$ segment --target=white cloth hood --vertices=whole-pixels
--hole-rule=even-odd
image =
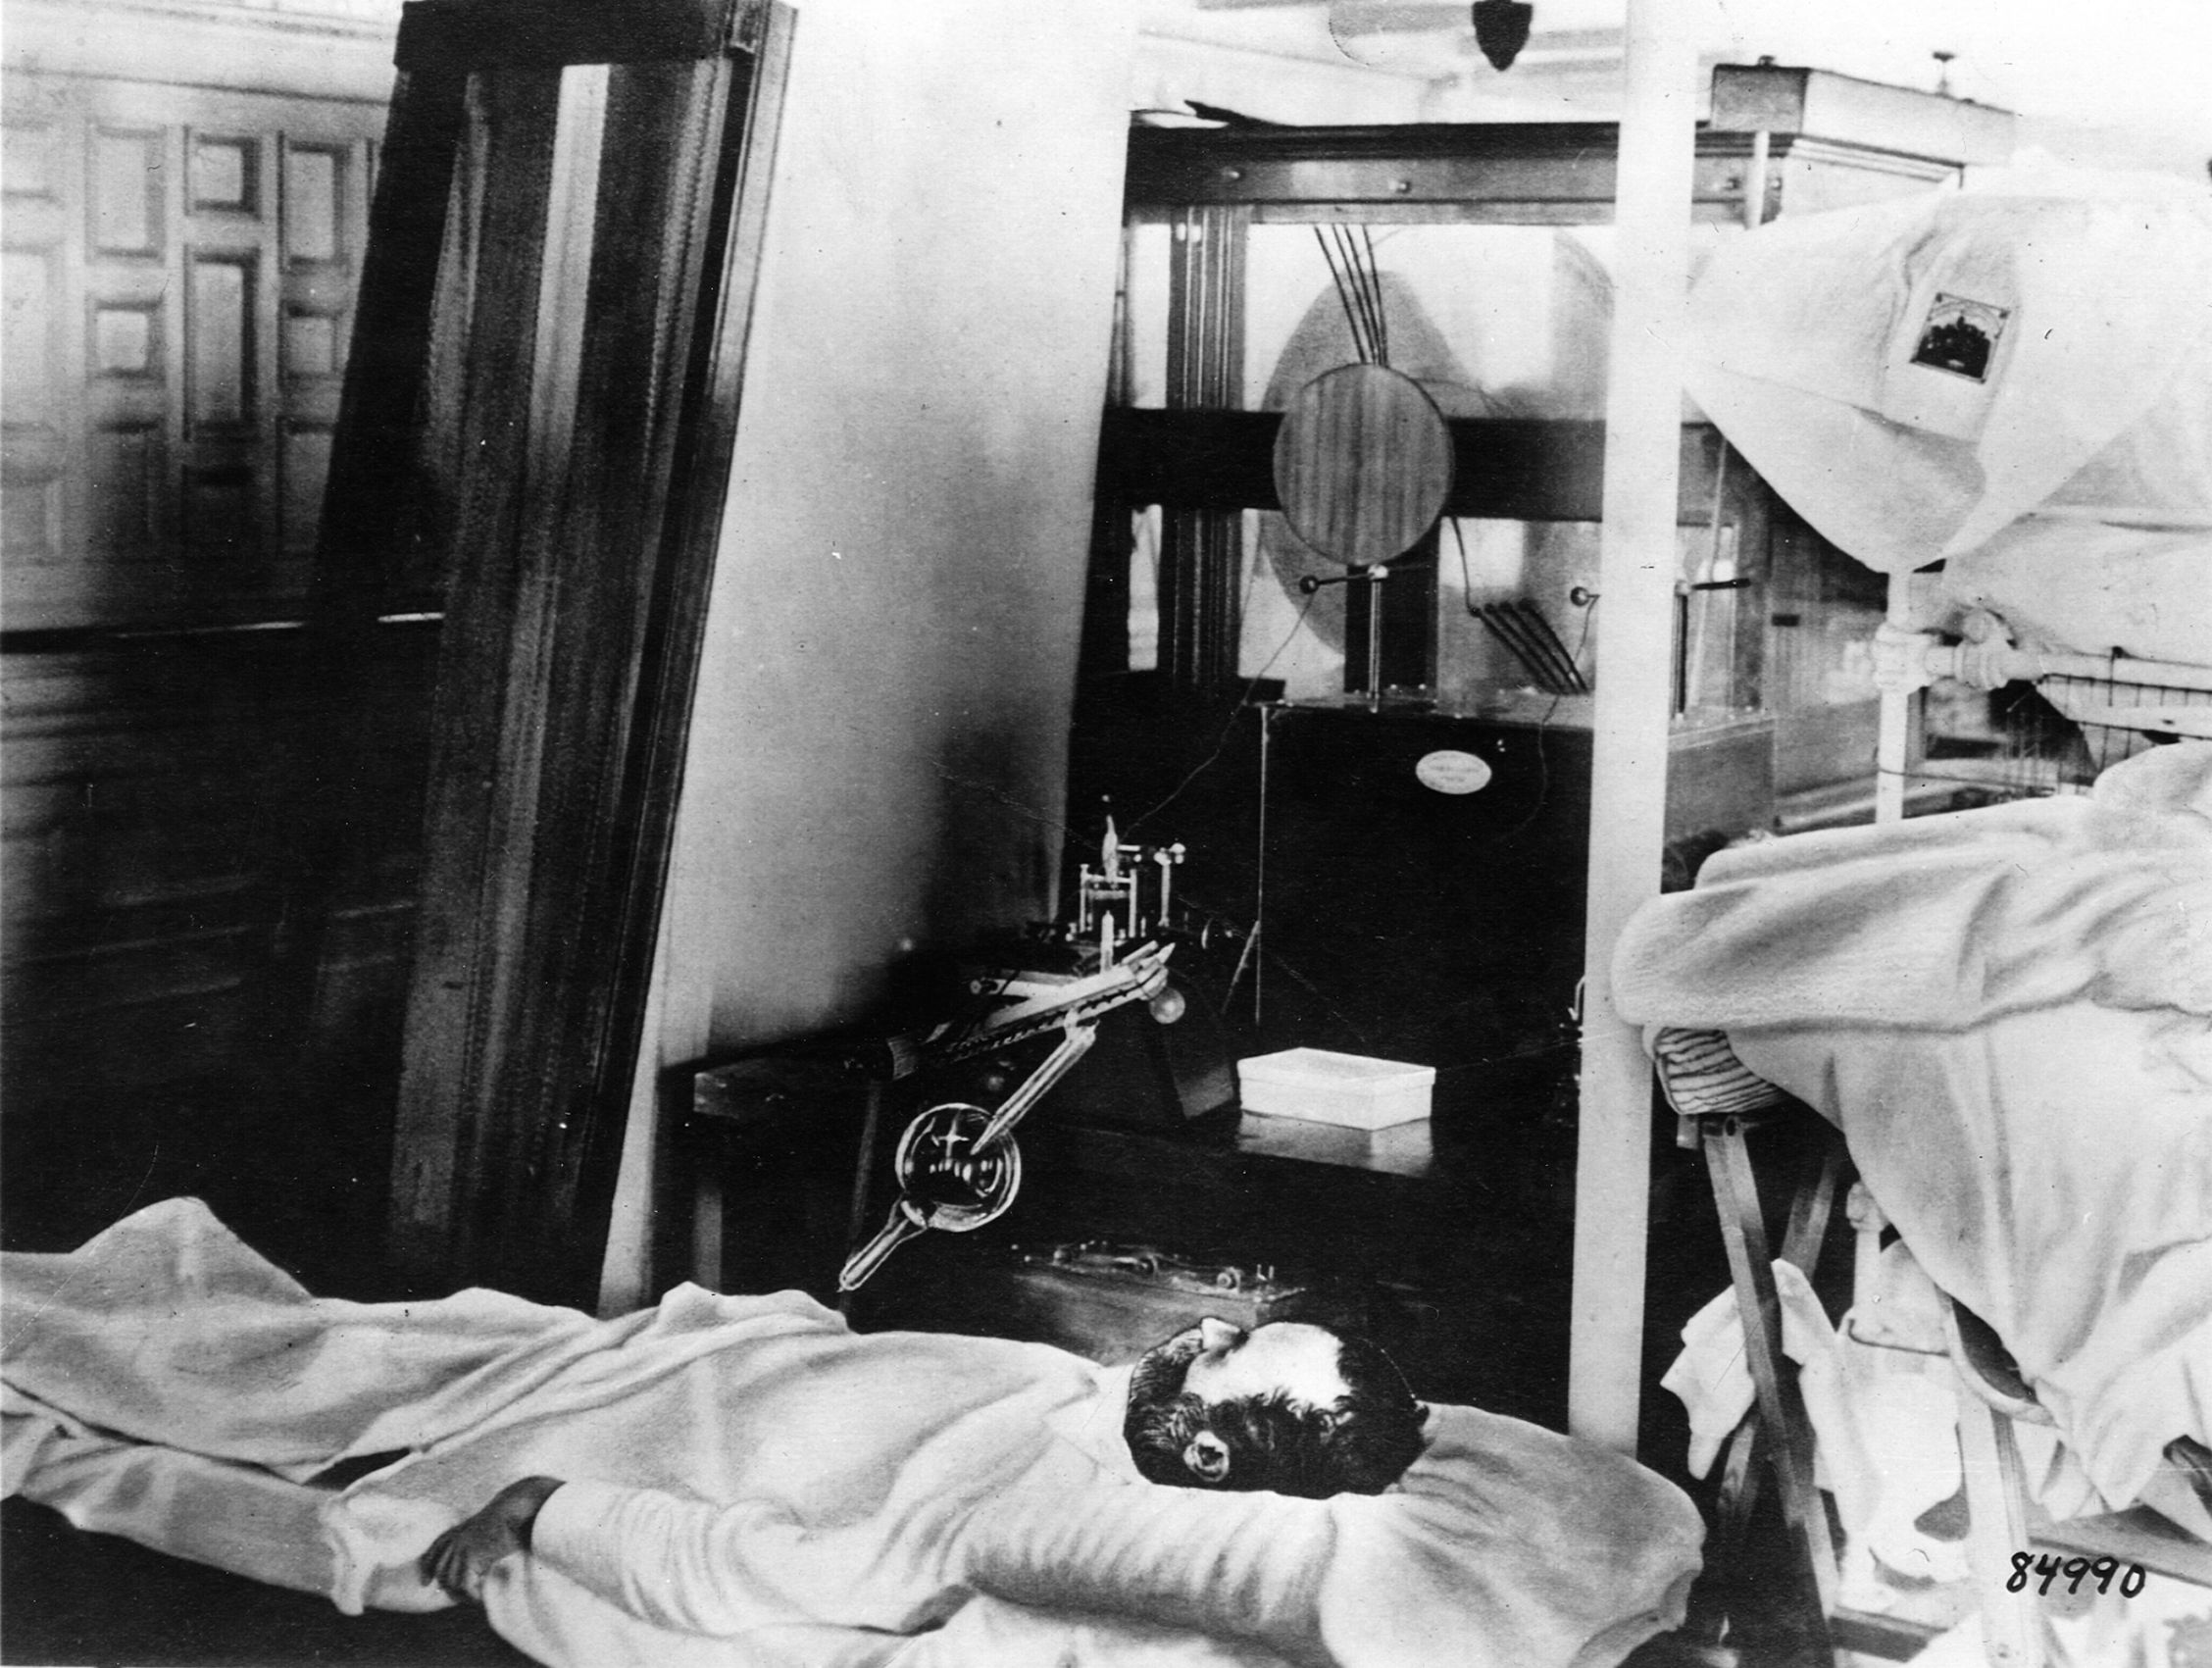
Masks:
[[[1828,214],[1782,219],[1714,252],[1692,291],[1686,384],[1695,401],[1785,499],[1825,536],[1868,567],[1894,574],[1949,560],[1979,601],[2003,600],[2016,545],[2045,589],[2053,523],[2093,537],[2081,559],[2099,570],[2091,588],[2106,589],[2137,548],[2164,574],[2168,640],[2143,641],[2143,611],[2108,607],[2119,623],[2059,646],[2175,657],[2212,626],[2212,581],[2177,625],[2171,583],[2176,541],[2212,561],[2212,203],[2124,183],[2107,190],[1953,190]],[[2046,610],[2054,623],[2079,611]]]

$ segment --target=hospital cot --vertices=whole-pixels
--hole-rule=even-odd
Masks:
[[[1730,1437],[1720,1468],[1712,1560],[1719,1567],[1740,1554],[1763,1469],[1773,1479],[1784,1528],[1804,1586],[1798,1597],[1797,1625],[1825,1650],[1848,1643],[1868,1654],[1910,1655],[1927,1633],[1851,1611],[1838,1603],[1838,1555],[1814,1471],[1814,1431],[1795,1376],[1785,1360],[1782,1305],[1749,1137],[1765,1120],[1812,1116],[1736,1060],[1720,1033],[1660,1030],[1652,1046],[1662,1087],[1680,1119],[1682,1142],[1702,1148],[1711,1179],[1755,1398],[1753,1411]],[[2006,1591],[2015,1550],[2138,1563],[2158,1575],[2212,1589],[2212,1545],[2183,1536],[2164,1520],[2138,1510],[2055,1523],[2031,1504],[2013,1422],[2052,1423],[1991,1328],[1962,1304],[1944,1296],[1942,1348],[1955,1380],[1969,1521],[1969,1557],[1991,1668],[2039,1668],[2045,1660],[2034,1584]],[[1793,1185],[1778,1259],[1810,1277],[1848,1188],[1856,1291],[1867,1291],[1887,1221],[1852,1172],[1839,1135],[1821,1140]],[[2198,1462],[2179,1441],[2168,1449],[2178,1465]],[[1726,1619],[1708,1616],[1703,1632],[1721,1633]]]

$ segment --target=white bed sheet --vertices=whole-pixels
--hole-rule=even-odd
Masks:
[[[2212,1097],[2201,1025],[2078,1003],[1996,1019],[1963,1034],[1804,1027],[1731,1032],[1732,1042],[1748,1066],[1804,1099],[1840,1128],[1864,1182],[1934,1283],[1989,1323],[2007,1345],[2109,1510],[2137,1501],[2174,1437],[2212,1441]]]
[[[2212,743],[2161,747],[2105,773],[2090,800],[2037,802],[1763,843],[1715,856],[1692,891],[1656,899],[1633,920],[1614,966],[1616,1001],[1636,1022],[1725,1029],[1743,1063],[1821,1112],[1840,1129],[1868,1188],[1932,1279],[1998,1331],[2108,1508],[2136,1501],[2173,1438],[2212,1439]]]
[[[434,1608],[449,1602],[415,1574],[415,1559],[434,1536],[519,1475],[545,1474],[732,1498],[717,1468],[733,1462],[720,1384],[802,1335],[842,1334],[835,1317],[797,1293],[739,1299],[680,1287],[656,1309],[607,1322],[478,1291],[422,1306],[323,1303],[240,1244],[195,1201],[174,1200],[136,1214],[73,1255],[7,1259],[5,1484],[91,1528],[357,1607]],[[554,1668],[975,1668],[1052,1661],[1070,1668],[1599,1668],[1681,1618],[1703,1529],[1681,1491],[1621,1456],[1473,1408],[1435,1408],[1428,1450],[1392,1492],[1317,1501],[1116,1485],[984,1501],[938,1547],[952,1583],[912,1633],[812,1624],[791,1607],[765,1607],[734,1631],[710,1637],[650,1626],[535,1560],[509,1560],[485,1587],[486,1615],[508,1639]],[[756,1550],[762,1581],[816,1582],[839,1550],[780,1532]],[[334,1494],[297,1481],[321,1466],[396,1444],[421,1450]]]

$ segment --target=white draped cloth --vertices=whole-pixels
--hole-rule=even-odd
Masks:
[[[912,1334],[860,1335],[800,1292],[737,1298],[680,1286],[654,1308],[608,1322],[480,1289],[418,1305],[318,1300],[238,1241],[196,1201],[175,1199],[134,1214],[74,1253],[5,1258],[5,1488],[57,1507],[77,1523],[357,1608],[442,1606],[415,1563],[437,1534],[527,1474],[569,1479],[541,1512],[531,1554],[502,1561],[484,1587],[489,1621],[520,1647],[556,1668],[1026,1668],[1044,1660],[1076,1668],[1419,1668],[1485,1664],[1602,1668],[1680,1617],[1702,1539],[1697,1512],[1674,1487],[1623,1457],[1472,1408],[1433,1408],[1427,1451],[1392,1491],[1322,1501],[1159,1488],[1137,1479],[1119,1437],[1128,1377],[1044,1345]],[[302,1481],[339,1460],[397,1449],[407,1456],[334,1492]]]
[[[2138,1500],[2176,1437],[2212,1443],[2212,742],[2161,746],[2104,773],[2090,798],[2047,800],[1756,843],[1714,855],[1692,890],[1653,899],[1631,920],[1613,966],[1615,1000],[1634,1021],[1724,1030],[1744,1065],[1815,1108],[1841,1131],[1864,1183],[1934,1283],[1996,1329],[2106,1507]]]
[[[1778,492],[1821,533],[1862,564],[1891,575],[1945,562],[1939,584],[1953,605],[1992,610],[2029,645],[2201,664],[2212,658],[2212,201],[2175,180],[2013,177],[1984,189],[1925,194],[1839,212],[1782,219],[1716,249],[1693,287],[1686,385],[1693,399]],[[1928,332],[1964,307],[1993,340],[1978,377],[1925,361]]]

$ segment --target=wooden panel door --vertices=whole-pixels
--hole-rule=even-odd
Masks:
[[[303,1216],[327,1207],[348,1179],[384,1161],[356,1116],[360,1085],[261,1121],[249,1091],[270,1049],[264,974],[282,928],[286,811],[327,699],[301,624],[352,317],[383,103],[352,95],[261,93],[11,70],[5,87],[4,361],[0,361],[0,684],[5,831],[0,956],[8,1228],[13,1242],[68,1243],[154,1189],[201,1191],[271,1245],[287,1243],[260,1202],[295,1199]],[[414,906],[434,621],[382,629],[360,698],[381,714],[381,745],[361,766],[376,812],[334,915],[311,1026],[341,1054],[396,1028]],[[422,605],[422,585],[380,599],[385,613]],[[284,1142],[308,1158],[293,1172],[275,1153]]]
[[[211,91],[129,81],[10,75],[7,93],[5,537],[1,547],[10,632],[205,624],[295,617],[304,601],[351,316],[380,108],[353,101]]]

